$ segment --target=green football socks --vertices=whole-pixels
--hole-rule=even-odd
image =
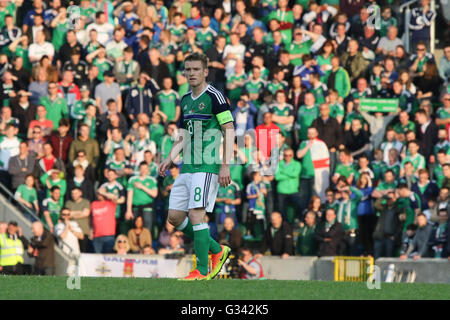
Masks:
[[[176,228],[176,229],[181,231],[187,236],[192,239],[194,239],[194,232],[193,227],[188,217],[186,217],[186,218],[181,225]],[[222,249],[220,245],[210,236],[209,237],[209,251],[214,254],[220,253]]]

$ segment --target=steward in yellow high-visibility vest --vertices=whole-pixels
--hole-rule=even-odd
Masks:
[[[0,265],[2,273],[11,273],[13,274],[18,273],[19,269],[21,270],[21,267],[16,270],[16,266],[19,264],[23,264],[24,260],[23,258],[24,250],[23,244],[16,232],[12,233],[9,233],[10,227],[14,227],[14,223],[13,225],[8,226],[8,231],[4,233],[0,234]]]

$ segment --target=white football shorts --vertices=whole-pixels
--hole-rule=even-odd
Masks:
[[[189,209],[202,208],[206,208],[206,212],[212,212],[213,210],[217,195],[219,185],[218,180],[218,174],[200,172],[198,173],[186,173],[180,174],[174,183],[170,193],[169,202],[169,210],[176,210],[188,212]]]

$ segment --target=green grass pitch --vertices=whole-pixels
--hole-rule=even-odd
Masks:
[[[0,300],[15,299],[44,299],[71,300],[98,299],[163,300],[275,300],[356,299],[400,299],[404,300],[450,299],[450,284],[430,284],[416,283],[412,284],[400,283],[393,284],[381,283],[381,289],[369,290],[365,283],[341,283],[314,281],[247,280],[229,279],[220,279],[208,281],[195,281],[185,282],[172,279],[130,278],[80,278],[81,290],[69,290],[66,285],[68,277],[22,276],[0,276]]]

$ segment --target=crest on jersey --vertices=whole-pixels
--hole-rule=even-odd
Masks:
[[[205,108],[205,105],[202,101],[198,106],[199,110],[201,110]]]

